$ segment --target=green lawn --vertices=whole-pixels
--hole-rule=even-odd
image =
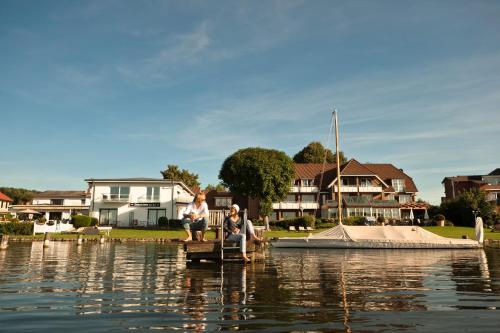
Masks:
[[[109,238],[127,238],[150,239],[159,239],[163,238],[174,239],[184,239],[186,236],[184,230],[154,230],[132,229],[118,229],[116,228],[111,230]],[[427,230],[444,237],[455,238],[462,238],[462,235],[466,235],[471,239],[475,239],[474,228],[468,227],[423,227]],[[304,237],[308,235],[308,232],[293,232],[285,230],[274,230],[263,233],[266,238],[283,237]],[[76,234],[52,234],[52,239],[75,239],[79,236]],[[485,229],[485,239],[495,239],[500,240],[500,232],[491,233],[489,229]],[[10,236],[13,237],[31,238],[38,239],[43,239],[44,235],[40,234],[35,236]],[[215,231],[207,231],[206,238],[211,239],[215,238]],[[84,238],[97,238],[97,235],[83,235]],[[324,231],[325,229],[318,229],[313,231],[313,233]]]

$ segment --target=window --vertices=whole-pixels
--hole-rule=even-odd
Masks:
[[[120,186],[122,187],[114,186],[110,188],[110,199],[116,199],[121,200],[128,199],[129,197],[130,187],[128,187]]]
[[[348,178],[341,178],[342,186],[347,186],[351,185],[348,183],[350,183]]]
[[[387,195],[387,200],[395,200],[395,198],[394,194],[391,194]]]
[[[372,186],[370,179],[366,178],[361,178],[360,181],[360,186],[363,187],[368,187]]]
[[[99,225],[116,225],[117,221],[117,209],[100,209],[99,220]]]
[[[64,200],[62,199],[51,199],[50,202],[51,205],[63,205]]]
[[[302,194],[301,197],[301,201],[304,202],[316,202],[316,196],[313,194]]]
[[[160,195],[160,187],[147,187],[147,191],[146,196],[147,200],[152,201],[159,201]]]
[[[164,209],[148,209],[148,219],[147,226],[149,227],[154,226],[158,226],[158,219],[161,217],[165,217],[166,215],[166,210]]]
[[[302,186],[313,186],[313,179],[302,179]]]
[[[409,195],[399,195],[399,203],[410,203],[411,201],[411,196]]]
[[[296,196],[293,194],[288,194],[286,197],[284,202],[296,202]]]
[[[228,207],[232,205],[232,197],[215,197],[215,206],[218,207]]]
[[[404,192],[404,180],[402,179],[392,179],[392,186],[396,192]]]
[[[283,211],[282,214],[284,220],[292,219],[296,218],[296,212],[292,211]]]

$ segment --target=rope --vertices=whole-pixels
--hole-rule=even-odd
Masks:
[[[329,148],[330,144],[332,131],[333,131],[334,114],[332,111],[332,115],[330,127],[327,139],[327,144],[324,150],[323,164],[322,167],[320,178],[320,182],[318,188],[318,192],[316,200],[317,205],[318,203],[318,208],[320,205],[320,198],[321,190],[326,163],[327,157],[327,152]],[[316,217],[317,208],[315,210],[315,215]]]

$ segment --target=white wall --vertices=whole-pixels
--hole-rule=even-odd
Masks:
[[[172,186],[164,182],[154,183],[149,182],[147,183],[116,183],[110,182],[100,183],[94,183],[95,189],[91,189],[91,193],[93,201],[93,208],[90,202],[91,216],[99,218],[101,209],[117,209],[117,226],[125,227],[130,225],[130,213],[133,212],[133,219],[138,221],[140,225],[148,220],[148,210],[153,209],[162,209],[166,211],[166,216],[170,219],[177,218],[177,211],[176,198],[180,196],[187,196],[192,197],[192,195],[180,186],[174,185],[174,200],[172,204]],[[146,199],[147,192],[147,187],[160,187],[159,203],[159,207],[150,207],[130,206],[130,203],[144,203],[151,202]],[[104,194],[109,200],[110,196],[110,186],[130,187],[129,199],[121,201],[114,201],[103,199]]]

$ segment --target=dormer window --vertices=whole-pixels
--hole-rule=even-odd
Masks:
[[[302,186],[313,186],[313,179],[302,179]]]
[[[363,187],[368,187],[372,186],[371,181],[370,179],[366,178],[361,178],[360,181],[360,186]]]
[[[392,179],[392,187],[394,188],[395,192],[404,192],[404,180],[402,179]]]

